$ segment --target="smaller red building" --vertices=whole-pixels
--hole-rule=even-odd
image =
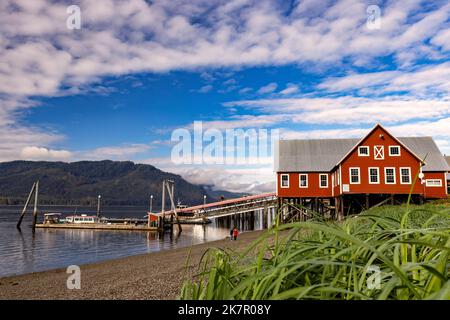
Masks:
[[[434,199],[447,197],[446,175],[450,169],[444,157],[431,137],[394,137],[382,125],[378,124],[362,139],[327,139],[305,140],[283,140],[279,141],[275,164],[277,175],[277,194],[281,201],[285,200],[297,202],[307,199],[312,203],[325,202],[334,209],[342,211],[357,201],[362,208],[369,207],[374,201],[384,201],[380,198],[390,198],[393,202],[412,193],[418,199]]]

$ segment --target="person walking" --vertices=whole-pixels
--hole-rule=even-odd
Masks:
[[[238,230],[236,226],[233,230],[233,236],[234,240],[237,240],[238,232]]]

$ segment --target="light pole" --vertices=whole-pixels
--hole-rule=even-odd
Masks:
[[[204,198],[204,205],[206,205],[206,200],[207,196],[205,194],[203,198]]]
[[[149,210],[150,208],[149,212],[152,212],[153,199],[153,195],[151,195],[150,198],[150,207]]]
[[[99,217],[100,213],[100,207],[101,195],[98,195],[97,211],[97,218]]]

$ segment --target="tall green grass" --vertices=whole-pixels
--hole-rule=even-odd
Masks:
[[[450,239],[450,206],[428,204],[421,206],[386,206],[369,210],[359,215],[351,216],[339,223],[316,218],[312,220],[281,225],[277,222],[275,226],[266,232],[243,252],[239,253],[217,249],[211,249],[203,256],[198,273],[193,280],[185,280],[180,299],[300,299],[450,299],[449,263]],[[378,275],[379,285],[372,280]]]

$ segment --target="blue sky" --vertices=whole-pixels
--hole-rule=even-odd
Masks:
[[[248,163],[244,165],[176,165],[171,160],[171,133],[178,128],[191,128],[194,121],[202,121],[205,127],[223,130],[232,128],[251,129],[279,129],[283,138],[313,138],[360,137],[379,121],[397,135],[432,135],[444,153],[450,153],[450,32],[449,25],[450,5],[445,1],[311,1],[238,0],[226,1],[139,0],[121,1],[116,0],[55,2],[15,0],[1,2],[0,62],[0,162],[18,159],[64,161],[114,159],[153,164],[162,169],[180,174],[191,182],[213,184],[216,188],[234,191],[261,192],[272,190],[274,177],[270,163]],[[80,9],[81,29],[67,29],[67,6],[76,4]],[[378,5],[380,17],[367,8]],[[380,23],[374,28],[373,19]]]

